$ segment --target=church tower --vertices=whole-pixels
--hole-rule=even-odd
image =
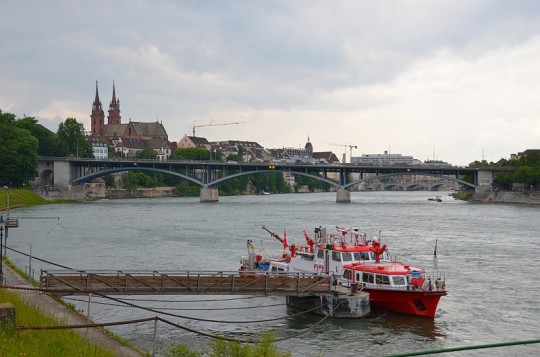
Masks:
[[[112,125],[121,124],[120,107],[120,100],[116,98],[114,80],[113,82],[113,90],[112,99],[109,107],[108,114],[108,125]]]
[[[96,80],[96,89],[95,98],[92,107],[92,114],[90,115],[91,121],[91,131],[92,135],[99,135],[103,134],[104,122],[104,112],[102,108],[102,103],[100,102],[98,90],[98,83]]]
[[[312,156],[313,154],[313,146],[310,142],[309,135],[308,136],[307,143],[305,145],[305,149],[308,156]]]

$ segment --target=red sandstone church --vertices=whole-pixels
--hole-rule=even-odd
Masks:
[[[135,122],[130,119],[128,123],[122,124],[121,120],[120,101],[116,96],[114,81],[113,86],[112,98],[109,107],[107,119],[107,124],[105,124],[105,116],[99,96],[98,83],[96,80],[96,89],[94,101],[92,105],[91,124],[91,135],[112,146],[116,152],[121,152],[124,156],[129,157],[136,156],[136,153],[146,148],[150,148],[158,152],[158,158],[167,159],[171,153],[172,145],[168,140],[168,135],[162,123],[158,122]]]

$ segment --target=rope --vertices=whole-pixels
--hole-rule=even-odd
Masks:
[[[111,300],[124,304],[128,306],[168,316],[196,321],[205,322],[221,323],[240,324],[255,323],[268,322],[280,320],[303,315],[309,312],[317,310],[321,306],[317,306],[311,309],[306,310],[299,313],[275,318],[260,320],[238,320],[228,321],[218,320],[199,318],[165,312],[157,309],[142,306],[127,302],[120,299],[109,296],[96,292],[94,292],[95,295]]]
[[[533,344],[540,343],[540,338],[535,340],[514,341],[499,343],[478,345],[459,347],[440,349],[424,351],[415,352],[411,352],[402,354],[389,355],[385,357],[403,357],[424,355],[433,354],[438,354],[442,353],[460,351],[481,349],[494,348],[510,346],[518,345]]]
[[[16,330],[52,330],[69,329],[92,328],[98,328],[102,327],[123,325],[140,323],[143,322],[152,321],[158,319],[156,316],[151,318],[146,318],[134,320],[123,321],[103,323],[81,324],[76,325],[72,325],[36,326],[21,325],[16,327]]]
[[[115,301],[127,306],[144,310],[168,316],[190,320],[203,322],[224,323],[238,324],[243,323],[256,323],[277,321],[280,320],[297,317],[316,310],[325,305],[321,305],[298,313],[275,318],[260,320],[247,320],[249,321],[242,320],[238,321],[238,320],[229,321],[206,319],[175,314],[148,307],[138,305],[97,292],[88,291],[85,293],[91,293],[102,298]],[[65,292],[67,290],[55,289],[45,289],[33,287],[26,287],[3,285],[0,288],[15,290],[34,291],[46,293]]]
[[[52,330],[69,329],[92,328],[99,328],[109,326],[116,326],[120,325],[133,324],[150,321],[160,321],[177,328],[203,336],[211,338],[242,343],[258,343],[259,341],[255,339],[246,339],[244,340],[211,334],[195,330],[156,316],[155,317],[133,320],[113,322],[103,323],[84,324],[74,325],[52,326],[30,326],[24,325],[15,327],[18,330]],[[326,316],[308,328],[303,330],[298,333],[278,339],[275,339],[271,342],[279,342],[294,338],[304,334],[318,326],[331,316],[326,314]],[[340,302],[333,310],[334,311],[338,309],[344,302]]]
[[[33,259],[49,264],[69,270],[77,271],[77,270],[66,266],[48,261],[44,259],[39,258],[35,256],[32,256],[32,260]],[[26,253],[24,253],[13,248],[9,247],[5,247],[11,251],[18,253],[25,256],[29,257],[30,255]]]
[[[239,307],[217,308],[159,308],[161,312],[164,310],[175,311],[216,311],[237,310],[254,309],[279,306],[288,305],[285,303],[280,303],[278,304],[274,304],[253,306]],[[67,300],[85,302],[88,300],[79,299],[65,296],[61,299]],[[94,302],[92,303],[111,306],[125,306],[122,304],[116,304],[100,302]],[[217,302],[224,300],[210,300],[208,301]],[[183,303],[186,301],[172,301],[178,303]],[[125,298],[121,300],[126,300]]]

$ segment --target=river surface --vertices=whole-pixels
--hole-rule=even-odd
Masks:
[[[169,316],[163,317],[185,327],[208,334],[223,334],[241,339],[250,337],[252,333],[272,330],[276,338],[287,338],[308,329],[303,335],[277,343],[277,347],[296,356],[381,356],[406,352],[535,339],[540,338],[540,211],[539,207],[466,203],[445,195],[441,203],[427,201],[432,192],[353,192],[350,204],[336,204],[336,193],[220,197],[219,203],[200,203],[198,198],[176,198],[111,200],[27,208],[11,212],[20,219],[20,227],[10,231],[8,246],[24,252],[46,260],[81,270],[186,270],[233,271],[238,268],[240,256],[246,255],[246,241],[251,238],[258,247],[263,241],[268,253],[281,253],[281,244],[260,228],[263,224],[280,235],[286,228],[289,243],[304,244],[303,229],[311,233],[316,226],[349,226],[376,233],[398,260],[433,271],[433,253],[436,239],[439,271],[445,273],[449,294],[441,299],[435,320],[374,311],[367,317],[355,320],[328,320],[312,328],[322,317],[310,314],[268,322],[250,323],[246,322],[289,316],[297,312],[287,307],[282,297],[182,296],[117,296],[135,304],[160,308],[170,314],[217,320],[221,322],[207,322]],[[153,312],[113,305],[111,301],[93,297],[90,314],[97,323],[156,316]],[[157,336],[161,355],[168,346],[182,342],[198,349],[208,345],[212,339],[159,323]],[[154,322],[109,328],[143,350],[151,350],[154,330]],[[540,355],[540,344],[448,353],[452,356],[477,356]],[[8,250],[8,258],[23,269],[30,265],[28,257]],[[59,268],[32,259],[31,265],[37,278],[40,271]],[[87,314],[86,296],[66,299]],[[232,320],[246,323],[225,323]]]

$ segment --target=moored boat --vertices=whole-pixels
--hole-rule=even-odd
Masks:
[[[336,227],[336,233],[327,234],[326,228],[316,228],[313,239],[304,231],[305,245],[289,245],[285,233],[283,238],[262,227],[283,243],[284,252],[280,257],[268,258],[265,253],[255,253],[248,241],[248,252],[251,248],[251,258],[244,257],[241,262],[241,271],[262,271],[307,274],[316,274],[332,277],[337,285],[352,291],[363,290],[370,294],[371,308],[433,318],[441,297],[447,294],[445,280],[440,276],[428,276],[425,270],[407,265],[391,258],[386,245],[382,245],[378,236],[369,237],[358,229]]]

